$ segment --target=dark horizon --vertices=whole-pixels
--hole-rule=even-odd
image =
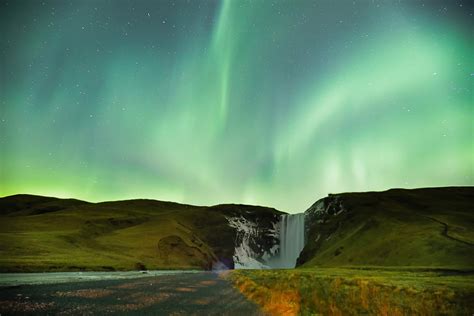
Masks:
[[[174,201],[154,199],[152,198],[134,198],[130,199],[108,200],[94,201],[79,199],[72,197],[64,197],[40,195],[25,193],[20,193],[4,196],[0,196],[0,199],[18,196],[29,196],[49,198],[71,200],[75,200],[88,203],[95,204],[113,202],[143,201],[150,201],[175,204],[186,206],[209,208],[228,205],[235,206],[246,206],[268,208],[287,214],[297,214],[302,213],[310,209],[313,204],[320,200],[330,196],[348,194],[378,193],[380,193],[397,190],[403,190],[414,191],[418,190],[443,189],[472,188],[474,188],[474,186],[445,186],[443,187],[429,187],[407,188],[391,188],[386,190],[374,191],[352,191],[332,193],[328,193],[328,195],[316,198],[306,209],[292,213],[284,211],[270,205],[248,204],[228,202],[224,202],[216,204],[206,205],[182,203]]]

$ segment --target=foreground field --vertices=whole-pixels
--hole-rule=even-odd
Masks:
[[[393,268],[378,269],[366,267],[357,269],[349,268],[302,269],[288,270],[243,270],[235,271],[227,276],[246,297],[262,306],[263,310],[270,315],[424,315],[472,315],[474,311],[474,272],[433,269],[411,268],[407,269]]]

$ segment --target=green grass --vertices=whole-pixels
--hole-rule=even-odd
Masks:
[[[244,270],[234,271],[227,276],[243,294],[253,301],[262,306],[264,311],[271,315],[433,315],[471,315],[474,311],[474,274],[460,271],[432,270],[425,268],[413,268],[403,269],[399,267],[379,268],[365,267],[359,269],[343,268],[321,268],[282,270]]]
[[[234,215],[245,208],[261,216],[274,215],[277,211],[269,208],[237,205],[225,205],[210,207],[202,207],[150,200],[137,200],[97,203],[24,195],[0,198],[0,272],[102,270],[167,269],[210,269],[214,261],[225,259],[231,260],[233,255],[235,232],[228,225],[225,215]]]
[[[408,190],[396,189],[383,192],[346,193],[330,196],[324,199],[325,206],[330,206],[327,214],[321,215],[310,222],[307,238],[307,243],[298,263],[304,267],[321,266],[329,267],[352,266],[416,266],[447,267],[455,269],[474,268],[474,187],[452,187]],[[344,210],[338,213],[340,202]]]

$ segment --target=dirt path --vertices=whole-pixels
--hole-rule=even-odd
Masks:
[[[30,285],[6,287],[0,287],[0,315],[21,314],[56,314],[69,315],[112,314],[163,315],[262,315],[258,307],[247,300],[227,281],[220,278],[217,274],[209,272],[200,273],[167,275],[124,280],[109,280],[38,285]]]
[[[432,217],[427,216],[423,216],[429,219],[442,225],[443,226],[443,230],[441,233],[441,235],[445,237],[454,241],[458,242],[474,247],[474,244],[467,241],[462,240],[454,237],[448,234],[448,228],[449,228],[448,224],[437,219]]]

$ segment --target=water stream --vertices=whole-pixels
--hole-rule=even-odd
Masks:
[[[273,268],[294,268],[296,264],[296,261],[305,244],[304,228],[305,224],[305,213],[300,213],[298,214],[286,214],[281,216],[279,236],[280,236],[280,246],[278,255],[277,255],[269,260],[268,265]]]
[[[304,238],[304,212],[299,214],[282,215],[281,223],[280,240],[280,260],[282,267],[290,268],[294,268],[296,264],[297,259],[304,246],[305,241]]]

